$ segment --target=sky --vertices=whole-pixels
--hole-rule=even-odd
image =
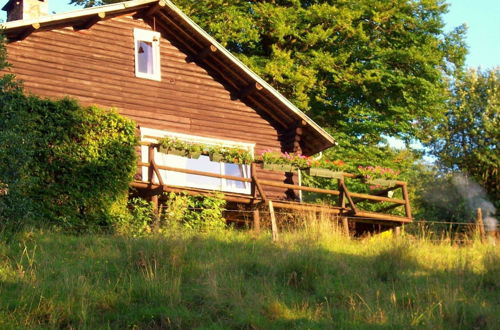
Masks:
[[[500,66],[500,0],[446,0],[450,6],[449,13],[445,15],[444,19],[446,23],[446,31],[450,31],[455,27],[465,23],[468,27],[468,31],[466,41],[469,47],[469,53],[466,64],[471,67],[480,67],[484,69]],[[50,11],[58,13],[77,9],[76,6],[67,4],[70,0],[49,0]],[[5,20],[5,15],[3,11],[0,15],[0,20]],[[8,0],[0,0],[0,4],[2,7]]]

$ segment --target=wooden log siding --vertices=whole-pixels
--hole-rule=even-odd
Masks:
[[[14,66],[11,70],[24,84],[27,91],[43,97],[74,97],[85,105],[95,104],[107,108],[116,108],[122,114],[136,121],[140,126],[202,136],[252,143],[256,143],[256,155],[267,149],[282,150],[281,136],[286,128],[259,109],[260,105],[253,102],[249,93],[244,101],[234,98],[234,93],[243,92],[221,82],[222,68],[217,72],[209,72],[197,62],[188,62],[189,56],[195,56],[200,53],[187,54],[179,49],[174,35],[168,35],[167,27],[163,28],[160,44],[162,81],[156,81],[135,77],[134,44],[133,28],[151,30],[150,26],[142,21],[133,19],[131,15],[105,19],[96,15],[100,20],[96,19],[88,29],[76,31],[70,26],[48,31],[36,31],[24,40],[7,44],[9,62]],[[256,171],[262,179],[282,182],[286,179],[284,173],[263,171],[259,166]],[[285,199],[285,190],[277,187],[266,187],[266,194],[275,199]],[[211,59],[206,56],[205,63]]]

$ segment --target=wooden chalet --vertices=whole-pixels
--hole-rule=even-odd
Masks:
[[[369,223],[389,227],[398,226],[411,220],[411,212],[405,183],[398,181],[395,186],[372,195],[349,192],[348,181],[356,179],[355,175],[345,173],[338,181],[338,190],[329,190],[301,186],[300,172],[267,171],[262,168],[262,164],[241,165],[210,161],[206,155],[196,159],[160,153],[157,147],[158,139],[165,137],[173,137],[191,142],[242,148],[257,156],[264,150],[271,150],[309,155],[314,155],[336,144],[333,138],[283,96],[248,68],[191,20],[168,0],[136,0],[48,16],[48,0],[9,0],[2,9],[8,12],[8,21],[3,28],[8,40],[7,48],[12,72],[23,82],[26,90],[40,96],[54,98],[68,96],[78,99],[82,104],[116,108],[122,114],[136,121],[141,139],[140,158],[136,179],[133,185],[137,192],[157,202],[164,192],[185,192],[193,194],[211,194],[215,190],[223,191],[228,202],[247,211],[252,210],[254,226],[259,226],[258,205],[270,205],[276,208],[324,212],[343,218],[345,224]],[[391,203],[387,210],[400,206],[404,208],[403,216],[363,211],[357,206],[359,201]],[[336,196],[335,205],[319,205],[303,203],[300,197],[303,191]],[[401,189],[403,198],[388,198],[387,191]]]

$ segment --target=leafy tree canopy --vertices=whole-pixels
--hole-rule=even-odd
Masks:
[[[470,69],[464,76],[454,82],[445,123],[439,126],[437,137],[433,139],[431,146],[434,154],[439,158],[440,165],[447,171],[461,171],[477,180],[496,201],[500,200],[500,175],[499,171],[500,155],[500,67],[485,71]]]
[[[441,0],[273,0],[248,1],[244,0],[217,0],[205,1],[175,0],[186,13],[243,61],[322,125],[331,128],[334,135],[370,144],[377,143],[383,134],[405,138],[427,138],[429,131],[443,116],[445,109],[446,83],[442,74],[462,65],[466,50],[462,40],[465,30],[463,26],[448,34],[444,34],[442,17],[448,6]],[[118,2],[114,0],[71,0],[72,3],[88,6]]]

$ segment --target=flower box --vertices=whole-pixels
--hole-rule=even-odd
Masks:
[[[165,148],[161,146],[159,148],[159,152],[162,153],[173,155],[182,156],[186,156],[186,151],[184,150],[175,149],[171,148]]]
[[[397,180],[378,179],[366,179],[365,182],[372,185],[388,188],[395,187],[397,184]]]
[[[202,153],[201,151],[198,151],[194,152],[188,152],[187,154],[188,158],[195,159],[199,159]]]
[[[343,177],[343,172],[335,171],[327,169],[321,168],[317,168],[313,167],[306,170],[306,173],[313,176],[323,177],[327,178],[331,178],[342,179]]]
[[[289,164],[278,164],[264,163],[263,166],[264,169],[267,170],[277,171],[292,172],[296,170],[297,169],[293,166]]]
[[[223,155],[219,153],[210,153],[209,155],[210,161],[215,162],[222,162],[224,159]]]

